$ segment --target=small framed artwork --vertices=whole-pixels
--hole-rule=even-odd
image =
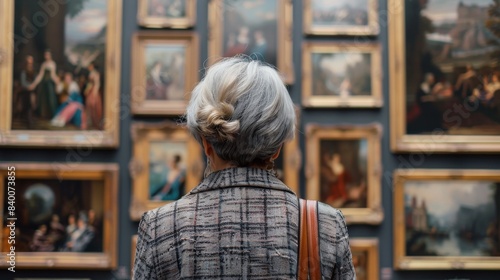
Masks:
[[[70,165],[54,163],[16,163],[10,164],[0,163],[0,195],[1,211],[4,225],[14,225],[3,229],[0,233],[1,237],[2,267],[11,267],[9,254],[14,251],[16,268],[41,269],[114,269],[117,265],[117,249],[118,168],[117,164],[86,164]]]
[[[280,180],[299,196],[300,196],[300,189],[299,185],[300,175],[300,169],[302,165],[302,154],[299,145],[299,138],[300,116],[300,108],[297,106],[295,106],[296,118],[297,121],[296,126],[295,138],[290,141],[285,143],[278,158],[275,161],[275,168],[277,176]]]
[[[26,0],[7,0],[0,3],[0,90],[0,132],[0,145],[6,146],[35,147],[50,147],[59,148],[75,146],[82,147],[117,147],[119,143],[119,96],[121,52],[122,0],[102,0],[41,2]],[[34,19],[27,23],[25,19]]]
[[[349,240],[352,255],[352,259],[356,275],[356,279],[361,280],[379,280],[379,252],[378,239],[372,239],[354,238]]]
[[[133,181],[133,192],[130,210],[131,219],[136,221],[140,219],[144,212],[164,205],[169,202],[177,200],[200,183],[205,166],[203,163],[201,146],[189,133],[185,127],[173,122],[150,123],[136,122],[132,124],[131,132],[133,143],[133,155],[130,165],[130,171]]]
[[[190,93],[198,81],[198,40],[196,34],[191,32],[160,33],[143,31],[136,34],[133,39],[132,52],[133,65],[132,70],[132,102],[131,109],[134,114],[149,115],[180,115],[184,113],[190,97]]]
[[[368,35],[376,35],[379,33],[378,8],[378,0],[342,0],[338,1],[318,0],[304,0],[304,33],[312,35],[353,35],[357,36]]]
[[[379,44],[350,44],[328,43],[305,43],[303,50],[303,73],[302,100],[304,107],[381,107],[383,104],[382,89],[382,72],[380,48]]]
[[[446,170],[408,169],[395,171],[393,179],[394,187],[394,268],[401,270],[447,270],[451,269],[480,270],[500,270],[500,170]]]
[[[307,186],[306,195],[307,199],[317,200],[342,210],[347,223],[379,224],[383,218],[383,213],[381,205],[381,150],[380,145],[382,129],[379,124],[361,125],[330,125],[308,124],[306,130],[307,165],[306,170]]]
[[[500,153],[500,54],[499,50],[500,34],[498,10],[498,2],[491,0],[452,1],[411,1],[389,0],[388,4],[392,12],[388,13],[389,49],[390,101],[391,148],[393,152],[444,153]]]
[[[138,24],[145,27],[152,28],[178,28],[176,29],[188,28],[194,26],[196,19],[196,0],[138,0]]]
[[[285,83],[293,85],[294,79],[292,49],[292,1],[272,0],[255,1],[251,0],[230,1],[220,0],[211,0],[209,4],[209,64],[211,65],[223,57],[231,57],[242,54],[247,55],[253,59],[263,61],[277,67]]]

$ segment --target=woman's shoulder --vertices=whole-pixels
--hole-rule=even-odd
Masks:
[[[320,225],[320,231],[323,227],[325,233],[330,232],[335,235],[339,231],[343,233],[347,231],[347,229],[344,214],[338,209],[334,208],[327,204],[318,201],[318,218]]]

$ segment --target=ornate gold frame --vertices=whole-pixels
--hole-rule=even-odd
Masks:
[[[456,152],[479,153],[496,153],[500,152],[500,136],[482,135],[448,135],[437,132],[435,134],[419,135],[410,135],[406,133],[406,74],[405,51],[405,1],[395,0],[388,0],[388,29],[389,43],[390,105],[390,137],[391,149],[393,152],[440,153],[452,153]]]
[[[353,238],[349,240],[350,244],[351,252],[357,251],[366,252],[368,256],[367,263],[367,280],[379,280],[379,245],[378,239],[374,238]]]
[[[196,34],[192,32],[182,32],[160,33],[153,31],[142,31],[135,34],[132,41],[132,65],[131,69],[132,87],[131,99],[132,99],[131,109],[134,114],[145,115],[180,115],[184,113],[190,98],[190,93],[198,81],[198,59],[199,53],[198,38]],[[144,49],[146,44],[163,44],[180,45],[185,46],[186,50],[184,78],[185,76],[185,97],[184,101],[174,100],[145,100],[146,95],[144,81],[145,83],[144,72],[145,67],[144,54]]]
[[[367,204],[367,208],[341,208],[347,223],[351,224],[355,223],[376,224],[380,224],[383,219],[383,211],[381,203],[381,176],[382,172],[381,155],[381,148],[380,146],[382,131],[381,125],[377,124],[363,125],[329,125],[309,124],[306,128],[306,139],[307,161],[306,170],[307,188],[306,195],[307,199],[320,200],[320,141],[325,139],[334,140],[346,140],[367,139],[368,143],[367,183],[368,187]]]
[[[131,241],[131,275],[133,275],[133,269],[135,261],[136,250],[138,238],[138,235],[136,234],[132,236]]]
[[[41,179],[76,180],[96,180],[103,181],[104,195],[104,203],[105,215],[102,217],[103,221],[103,253],[41,252],[16,252],[16,267],[28,268],[31,269],[37,268],[52,269],[115,269],[117,266],[117,258],[118,248],[117,244],[118,236],[118,164],[81,163],[77,165],[53,163],[14,163],[10,164],[0,163],[0,205],[1,203],[0,212],[3,218],[3,207],[4,195],[7,193],[5,184],[5,180],[8,175],[7,171],[9,166],[14,166],[16,179],[24,178]],[[7,256],[4,251],[0,267],[5,267],[9,265],[7,261]],[[0,231],[0,238],[2,234]]]
[[[500,181],[500,171],[496,170],[454,170],[450,169],[446,170],[442,169],[399,169],[394,171],[393,183],[394,187],[393,205],[394,231],[394,268],[400,270],[448,270],[452,269],[469,270],[485,270],[489,269],[496,270],[500,269],[500,257],[416,257],[406,256],[405,250],[406,236],[405,224],[404,185],[406,181],[425,180],[489,180]]]
[[[367,9],[368,13],[368,24],[360,26],[314,26],[312,16],[312,0],[304,0],[304,24],[303,28],[305,34],[316,35],[356,35],[360,36],[365,35],[379,35],[378,9],[378,1],[374,0],[369,0]]]
[[[187,169],[186,173],[185,194],[198,185],[202,177],[204,166],[202,159],[202,152],[200,144],[191,136],[185,127],[173,122],[165,121],[166,122],[154,123],[136,122],[132,124],[131,131],[133,146],[132,158],[129,165],[130,172],[133,182],[133,187],[130,209],[130,216],[132,220],[139,221],[143,213],[169,203],[169,201],[153,201],[149,199],[149,161],[150,141],[170,140],[186,142],[188,151],[186,162]]]
[[[382,71],[380,47],[378,44],[357,44],[335,43],[317,43],[309,42],[303,44],[302,61],[303,73],[302,96],[302,102],[305,107],[382,107],[383,103],[382,88]],[[337,96],[327,96],[313,95],[312,82],[312,64],[311,57],[312,53],[369,53],[371,56],[371,85],[372,91],[370,96],[351,96],[344,98]]]
[[[138,0],[138,7],[137,20],[139,25],[149,28],[171,28],[182,29],[191,27],[195,25],[196,19],[196,0],[186,0],[186,17],[180,18],[157,17],[147,16],[147,5],[149,0]]]
[[[300,197],[300,187],[299,183],[300,177],[300,169],[302,165],[302,153],[299,146],[299,138],[300,116],[300,108],[297,106],[295,106],[296,120],[296,126],[295,135],[294,139],[290,141],[285,143],[282,150],[283,156],[283,169],[284,175],[283,182],[293,191]]]
[[[114,148],[119,146],[119,116],[120,104],[119,100],[121,61],[121,40],[122,18],[122,0],[108,0],[108,26],[107,24],[105,79],[103,115],[104,125],[104,130],[72,131],[21,130],[11,130],[12,114],[12,75],[14,46],[13,42],[14,34],[14,0],[0,1],[0,93],[0,138],[0,146],[48,147],[59,148],[75,146],[82,147],[101,147]]]
[[[293,37],[292,15],[293,9],[292,0],[276,0],[278,5],[277,9],[278,15],[277,54],[277,64],[276,66],[282,77],[283,81],[287,84],[294,84],[293,53],[292,55]],[[209,53],[208,64],[212,65],[220,59],[223,51],[223,44],[222,40],[223,36],[223,10],[224,0],[210,0],[208,9],[209,13],[209,26],[208,43]]]

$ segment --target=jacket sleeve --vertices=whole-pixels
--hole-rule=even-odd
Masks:
[[[338,211],[338,214],[340,226],[337,237],[338,242],[337,245],[337,257],[336,268],[332,279],[337,280],[356,280],[356,276],[355,271],[352,260],[352,256],[349,241],[349,237],[345,219],[341,211]]]
[[[153,211],[149,211],[144,214],[141,219],[138,230],[138,235],[135,258],[133,270],[133,275],[132,279],[136,280],[149,279],[153,280],[158,278],[156,271],[156,267],[154,262],[155,256],[156,251],[154,247],[155,245],[155,234],[156,222],[155,215]]]

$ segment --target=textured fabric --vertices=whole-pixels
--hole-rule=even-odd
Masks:
[[[297,196],[275,176],[262,169],[244,168],[232,168],[213,173],[203,180],[199,186],[177,201],[147,212],[143,216],[139,225],[137,249],[133,271],[134,279],[296,279],[297,272],[299,221],[299,209]],[[318,213],[320,240],[321,267],[323,279],[345,280],[355,279],[346,225],[341,212],[319,202]]]

